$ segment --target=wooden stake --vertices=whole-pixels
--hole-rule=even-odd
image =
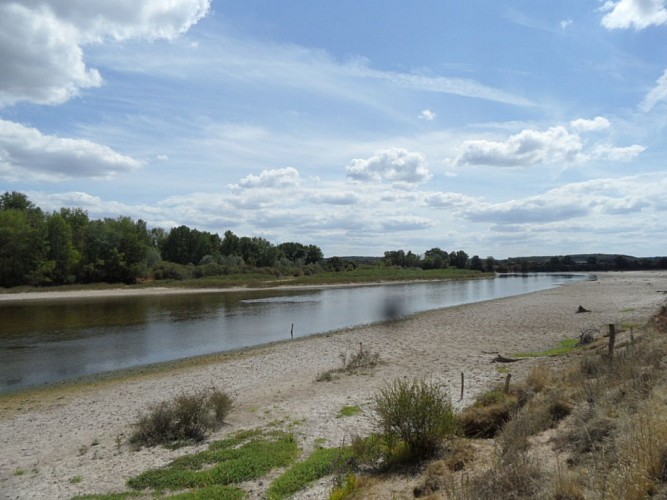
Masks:
[[[509,392],[510,383],[511,377],[511,373],[508,373],[506,377],[504,390],[505,394],[508,394]]]
[[[294,325],[292,322],[291,329],[291,333],[290,331],[291,337],[292,340],[293,338],[293,331]]]
[[[465,373],[461,372],[461,385],[460,400],[463,400],[464,394],[464,374]]]

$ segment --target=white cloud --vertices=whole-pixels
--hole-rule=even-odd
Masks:
[[[535,165],[559,163],[567,165],[584,163],[595,160],[616,161],[630,161],[647,149],[638,144],[622,147],[599,141],[594,142],[584,141],[579,133],[597,132],[609,129],[612,123],[606,118],[599,116],[592,119],[577,119],[570,122],[571,132],[563,125],[551,127],[543,131],[531,129],[524,129],[519,133],[511,136],[505,141],[495,141],[484,139],[465,140],[459,147],[459,153],[455,158],[445,160],[445,165],[454,166],[526,167]]]
[[[109,39],[120,41],[133,38],[156,39],[171,39],[184,32],[206,14],[210,6],[210,0],[148,0],[139,2],[132,0],[119,0],[111,2],[104,0],[27,0],[23,2],[0,2],[0,107],[11,105],[24,100],[40,104],[60,104],[79,94],[81,89],[100,86],[103,81],[98,71],[85,66],[83,48],[86,44],[101,43]]]
[[[378,151],[369,159],[353,159],[346,168],[348,177],[357,180],[365,181],[369,180],[378,181],[386,181],[411,184],[421,183],[429,180],[432,176],[426,165],[426,159],[421,153],[413,152],[399,148],[392,148]]]
[[[245,189],[266,188],[280,188],[288,186],[297,186],[300,181],[299,171],[292,167],[269,170],[264,170],[258,175],[250,174],[239,181],[239,183],[230,186],[233,190],[237,190],[241,188]]]
[[[504,142],[485,140],[469,140],[462,143],[459,154],[456,158],[445,162],[454,166],[470,166],[481,165],[503,167],[522,167],[545,163],[561,162],[572,163],[580,158],[583,146],[579,136],[571,133],[563,126],[556,126],[543,131],[526,129],[515,135],[510,136],[508,140]]]
[[[632,27],[637,30],[641,30],[653,25],[661,25],[667,23],[667,10],[665,6],[665,0],[620,0],[618,1],[606,1],[601,10],[607,12],[602,19],[601,24],[608,29],[627,29]]]
[[[608,119],[600,116],[598,116],[593,119],[579,119],[571,121],[570,124],[573,129],[577,131],[583,132],[596,131],[601,130],[608,129],[611,125]]]
[[[574,219],[598,218],[603,216],[626,215],[637,213],[649,208],[656,211],[666,210],[662,205],[667,182],[660,173],[647,175],[610,179],[598,179],[577,183],[568,184],[548,191],[540,195],[494,204],[482,203],[468,207],[463,210],[464,217],[475,222],[494,223],[500,225],[531,224],[546,224]]]
[[[429,207],[436,208],[460,208],[474,205],[480,202],[476,199],[461,193],[431,193],[425,195],[424,200]]]
[[[438,115],[434,112],[428,109],[423,109],[418,118],[429,121],[433,121],[436,117]]]
[[[645,146],[635,145],[624,147],[618,147],[607,144],[599,144],[592,148],[590,155],[592,159],[597,159],[618,162],[627,162],[634,159],[646,150]]]
[[[565,19],[560,22],[560,28],[564,30],[568,28],[573,24],[573,20],[571,19]]]
[[[639,106],[642,111],[648,112],[652,110],[658,103],[667,99],[667,70],[665,70],[662,76],[657,80],[657,84],[646,96],[642,101]]]
[[[143,162],[119,153],[106,146],[82,139],[74,139],[42,134],[39,130],[16,123],[0,119],[0,176],[10,179],[26,177],[37,178],[48,181],[55,181],[78,177],[107,178],[119,173],[132,171],[141,167]]]

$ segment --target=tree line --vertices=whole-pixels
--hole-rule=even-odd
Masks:
[[[315,245],[306,245],[296,242],[288,242],[275,245],[260,237],[240,237],[228,230],[222,238],[217,234],[181,226],[166,231],[161,228],[151,228],[141,219],[135,221],[126,216],[93,220],[80,208],[65,208],[49,213],[34,205],[24,193],[6,192],[0,196],[0,287],[10,287],[20,285],[53,285],[102,282],[115,283],[133,283],[142,278],[175,279],[226,274],[260,268],[316,268],[324,258],[321,249]]]
[[[384,257],[325,257],[317,245],[287,242],[276,245],[261,237],[238,236],[228,229],[222,236],[182,225],[171,229],[151,228],[141,219],[135,221],[126,216],[92,220],[82,208],[63,208],[48,214],[34,204],[24,193],[6,192],[0,196],[0,287],[27,285],[37,286],[103,282],[114,283],[134,283],[142,279],[174,279],[178,280],[261,271],[279,276],[351,271],[359,266],[370,267],[380,266],[428,270],[454,268],[476,270],[482,272],[555,272],[644,269],[667,269],[667,257],[640,259],[628,256],[603,254],[570,256],[532,257],[497,260],[492,257],[481,258],[476,255],[471,257],[463,250],[446,251],[434,246],[422,255],[402,250],[384,251]]]

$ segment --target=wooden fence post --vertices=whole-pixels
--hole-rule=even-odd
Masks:
[[[505,394],[507,394],[509,393],[509,389],[511,377],[511,373],[508,373],[506,377],[504,390]]]
[[[464,394],[464,372],[461,372],[461,385],[460,400],[463,400]]]

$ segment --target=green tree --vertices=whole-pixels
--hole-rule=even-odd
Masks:
[[[448,267],[449,263],[449,256],[447,252],[437,247],[433,248],[425,252],[424,257],[422,264],[423,269],[440,269]]]
[[[305,264],[316,264],[322,261],[324,257],[322,250],[316,245],[311,244],[307,246],[306,251]]]
[[[0,198],[0,285],[5,287],[26,284],[39,284],[44,280],[44,276],[48,271],[46,264],[46,225],[43,212],[32,203],[25,194],[15,192],[5,192]]]
[[[295,242],[286,242],[278,245],[277,248],[286,258],[294,263],[298,263],[296,262],[300,260],[306,261],[305,260],[307,253],[307,248],[303,244]]]
[[[57,284],[73,283],[76,280],[75,269],[81,259],[81,255],[75,248],[72,239],[72,228],[62,215],[58,213],[54,213],[47,219],[48,259],[53,262],[53,270],[51,274],[51,281]]]

